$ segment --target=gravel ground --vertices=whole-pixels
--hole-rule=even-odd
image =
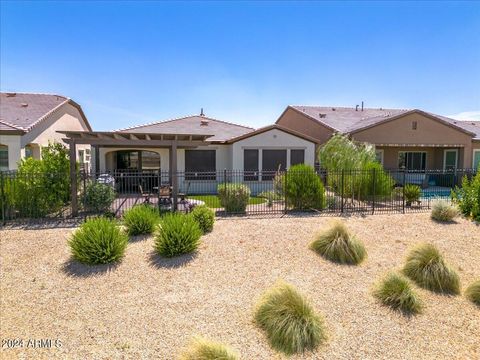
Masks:
[[[136,359],[174,359],[193,335],[200,335],[230,344],[241,353],[243,359],[277,359],[285,357],[271,350],[263,333],[257,329],[252,321],[252,310],[255,302],[265,289],[281,278],[293,284],[310,299],[315,308],[325,316],[330,340],[314,352],[291,357],[293,359],[480,359],[480,309],[467,301],[463,296],[450,297],[419,290],[426,304],[424,313],[413,318],[404,317],[378,304],[371,295],[372,284],[388,270],[401,268],[408,248],[420,241],[428,241],[437,245],[460,274],[463,288],[480,275],[480,226],[462,219],[456,223],[444,225],[432,222],[427,214],[407,214],[346,218],[347,225],[365,242],[369,258],[359,267],[337,265],[327,262],[308,249],[315,232],[325,227],[332,218],[318,217],[259,219],[223,219],[216,222],[214,231],[203,238],[203,244],[196,255],[173,260],[161,259],[152,254],[152,237],[134,239],[128,246],[125,260],[116,267],[97,267],[93,270],[70,261],[67,240],[73,229],[15,230],[0,230],[1,270],[0,278],[1,306],[1,339],[24,339],[23,348],[0,350],[1,358]],[[59,339],[62,346],[45,349],[26,347],[28,339]]]

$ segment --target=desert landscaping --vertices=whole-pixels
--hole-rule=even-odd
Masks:
[[[354,358],[417,359],[449,358],[454,359],[472,359],[480,357],[480,308],[464,296],[464,289],[480,276],[480,229],[478,223],[461,218],[449,223],[434,222],[428,213],[345,217],[341,219],[364,245],[368,256],[359,266],[332,263],[308,248],[316,233],[327,228],[333,217],[231,218],[216,220],[213,231],[203,236],[197,252],[167,259],[154,252],[154,236],[130,237],[125,256],[117,265],[84,265],[72,260],[68,242],[75,228],[4,228],[0,233],[2,271],[0,277],[2,339],[58,339],[62,345],[45,349],[22,347],[1,349],[1,358],[93,358],[100,359],[145,358],[175,359],[196,335],[229,345],[243,359],[275,359],[287,356],[272,349],[264,332],[255,324],[254,313],[256,303],[263,293],[280,279],[294,286],[323,318],[326,329],[326,340],[314,350],[292,355],[290,359],[350,359]],[[455,296],[437,293],[414,286],[424,305],[421,313],[408,316],[381,304],[372,294],[375,285],[388,271],[401,270],[410,249],[423,241],[435,245],[460,277],[461,293]]]

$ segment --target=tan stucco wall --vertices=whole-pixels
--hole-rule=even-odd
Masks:
[[[357,132],[352,134],[354,139],[375,144],[406,144],[413,145],[417,144],[430,145],[464,145],[465,152],[461,151],[460,167],[471,167],[472,157],[472,152],[471,148],[472,144],[472,136],[420,114],[412,114],[387,122],[362,131]],[[429,150],[427,157],[431,156],[431,161],[427,161],[427,166],[436,164],[437,159],[432,163],[434,154],[439,154],[443,165],[443,150]],[[412,130],[412,122],[417,121],[417,130]]]
[[[332,136],[333,132],[332,130],[324,126],[318,122],[306,116],[291,108],[288,108],[282,116],[277,120],[277,124],[281,125],[285,127],[317,139],[320,144],[325,143]]]
[[[77,108],[67,102],[58,109],[54,113],[34,127],[33,129],[26,134],[22,136],[21,144],[22,150],[27,145],[31,143],[37,145],[41,148],[47,146],[49,142],[57,142],[65,144],[62,139],[66,136],[56,132],[61,130],[78,131],[88,131],[88,128]],[[91,149],[89,145],[77,145],[77,161],[79,158],[79,150]],[[24,149],[22,155],[24,157]]]
[[[8,160],[9,170],[15,170],[19,167],[17,165],[21,158],[22,151],[21,144],[21,135],[0,135],[0,144],[8,146]]]
[[[244,170],[244,149],[259,149],[260,152],[264,149],[287,149],[287,167],[289,167],[290,161],[290,151],[293,149],[301,149],[305,150],[305,163],[313,166],[315,161],[315,144],[311,142],[278,129],[273,129],[247,138],[236,142],[232,146],[232,162],[233,170]],[[262,153],[259,154],[259,168],[262,169]]]

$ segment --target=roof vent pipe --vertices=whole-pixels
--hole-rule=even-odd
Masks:
[[[364,101],[362,101],[361,104],[361,111],[365,110],[364,109]]]
[[[356,111],[358,111],[359,105],[356,105]]]
[[[200,116],[205,116],[203,109],[202,107],[201,110]]]

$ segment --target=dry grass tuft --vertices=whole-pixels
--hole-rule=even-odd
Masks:
[[[237,353],[229,347],[223,344],[217,342],[211,341],[201,337],[195,337],[191,342],[188,347],[181,355],[179,359],[182,360],[235,360],[239,359]]]
[[[460,282],[458,274],[447,264],[436,247],[430,244],[424,243],[413,248],[407,258],[406,263],[403,269],[404,274],[406,275],[422,287],[430,290],[443,293],[456,294],[460,293]]]
[[[468,299],[476,304],[480,306],[480,279],[474,282],[466,289],[465,294]]]
[[[445,200],[435,200],[432,205],[431,218],[434,220],[442,222],[449,222],[453,220],[457,215],[458,217],[459,212],[457,207],[450,204]]]
[[[376,287],[373,294],[385,305],[402,312],[405,314],[416,314],[422,311],[423,304],[419,297],[412,287],[407,279],[400,275],[395,273],[388,273],[380,282]]]
[[[315,241],[311,243],[310,248],[320,255],[332,261],[344,264],[359,264],[365,259],[367,254],[364,245],[349,232],[345,224],[338,220],[333,223],[331,227],[318,235]]]
[[[323,318],[317,314],[304,297],[292,286],[282,281],[281,280],[265,293],[257,306],[255,314],[255,319],[257,323],[266,333],[272,347],[277,350],[287,354],[300,353],[306,350],[313,350],[326,339],[326,332]]]

